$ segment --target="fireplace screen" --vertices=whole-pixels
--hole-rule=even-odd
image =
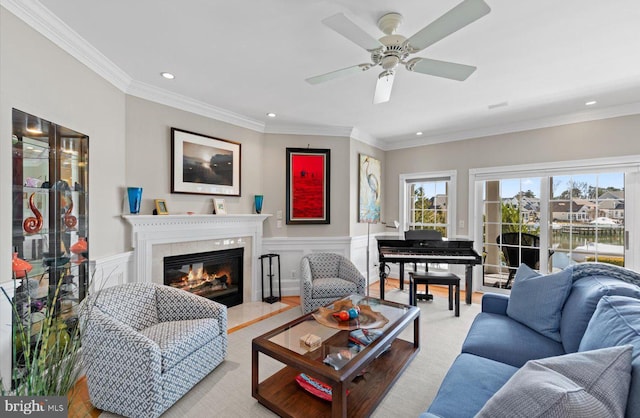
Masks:
[[[165,257],[164,262],[164,284],[175,287],[224,304],[228,306],[234,306],[242,303],[243,263],[243,247],[225,250]]]

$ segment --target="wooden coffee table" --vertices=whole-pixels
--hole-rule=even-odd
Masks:
[[[347,297],[355,304],[368,304],[375,311],[385,316],[389,321],[381,330],[382,334],[338,370],[322,362],[326,355],[348,345],[349,331],[328,327],[317,322],[310,313],[253,339],[252,344],[252,396],[262,404],[282,417],[358,417],[370,415],[419,350],[419,308],[363,296],[354,295]],[[329,385],[332,389],[332,401],[323,400],[307,392],[298,385],[295,379],[299,373],[304,373]],[[260,352],[282,363],[286,366],[261,382],[259,378],[259,362]],[[322,337],[322,346],[312,351],[300,347],[299,338],[308,333]],[[396,337],[413,321],[413,343]]]

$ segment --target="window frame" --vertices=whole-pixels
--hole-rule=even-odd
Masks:
[[[404,233],[409,227],[409,210],[411,210],[410,202],[410,198],[408,190],[410,184],[422,182],[447,181],[447,222],[446,227],[447,233],[447,237],[452,238],[455,236],[455,228],[457,216],[456,192],[457,178],[457,170],[450,170],[448,171],[420,172],[400,174],[399,179],[399,218],[400,227],[398,229],[398,236],[404,239]]]
[[[631,269],[638,270],[640,266],[640,245],[629,245],[640,241],[640,221],[636,214],[640,205],[640,155],[581,160],[573,160],[553,162],[469,169],[469,234],[474,243],[474,247],[478,253],[482,253],[483,224],[482,220],[483,208],[483,185],[485,181],[517,178],[538,177],[547,182],[549,177],[564,175],[621,172],[625,174],[625,266]],[[541,205],[541,225],[546,225],[549,221],[548,204],[550,199],[548,183],[542,186]],[[476,266],[474,273],[474,288],[487,291],[492,289],[482,285],[482,266]],[[549,243],[547,234],[541,234],[540,248],[549,248]],[[546,266],[546,252],[541,251],[540,266]]]

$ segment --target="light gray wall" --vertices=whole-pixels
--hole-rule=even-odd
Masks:
[[[264,134],[135,97],[126,96],[126,186],[138,186],[144,188],[141,212],[150,214],[154,207],[154,199],[165,199],[170,213],[184,213],[188,211],[199,213],[212,213],[212,195],[171,194],[171,147],[170,128],[172,127],[241,143],[241,197],[223,196],[229,213],[253,213],[253,195],[264,194],[263,213],[273,215],[264,223],[264,237],[349,236],[349,221],[348,223],[350,182],[344,180],[349,178],[349,138],[298,135]],[[331,225],[286,225],[286,147],[331,148]],[[282,228],[277,228],[277,211],[283,211]],[[124,203],[125,187],[120,192],[122,206]],[[127,249],[130,244],[130,237],[126,236]]]
[[[399,208],[399,175],[407,173],[452,170],[457,170],[457,219],[467,221],[469,202],[468,178],[469,169],[524,164],[634,155],[640,155],[640,115],[628,116],[513,133],[386,152],[385,198],[387,217],[397,219]],[[469,235],[465,221],[465,228],[456,230],[458,235]]]
[[[154,207],[154,199],[165,199],[170,213],[184,213],[191,211],[198,213],[212,213],[212,195],[171,194],[171,127],[241,143],[241,197],[225,196],[215,196],[224,198],[228,213],[253,213],[253,196],[262,192],[264,179],[262,175],[264,161],[262,157],[264,144],[262,133],[215,120],[132,96],[126,96],[126,180],[127,186],[143,187],[143,200],[140,213],[151,214]],[[120,193],[123,200],[125,193],[124,187]],[[126,244],[130,244],[128,236]]]
[[[381,200],[381,212],[380,223],[370,225],[370,233],[373,234],[385,231],[385,227],[381,222],[387,222],[392,225],[393,219],[386,219],[385,202],[385,197],[388,191],[385,186],[384,180],[386,173],[385,160],[386,162],[386,153],[378,148],[368,145],[359,141],[353,140],[351,142],[349,163],[350,171],[350,189],[349,196],[351,209],[349,214],[350,232],[350,236],[361,236],[367,234],[367,223],[358,223],[359,209],[359,157],[361,153],[370,156],[379,160],[381,164],[380,192]]]
[[[0,7],[0,139],[0,233],[0,272],[10,272],[11,234],[11,221],[12,215],[11,198],[12,177],[11,140],[12,126],[11,117],[13,107],[85,134],[89,136],[90,149],[89,166],[90,200],[90,257],[100,257],[123,252],[125,248],[122,237],[125,231],[120,219],[121,211],[119,189],[125,185],[125,95],[120,91],[56,46],[5,9]],[[0,274],[0,283],[9,278]]]
[[[264,213],[270,213],[274,215],[265,225],[265,237],[308,237],[349,236],[350,192],[350,139],[341,137],[326,137],[322,136],[265,134],[265,147],[262,156],[265,162],[265,168],[262,174],[264,178]],[[286,150],[288,148],[327,148],[331,150],[330,192],[330,224],[308,225],[286,225]],[[276,228],[276,214],[279,209],[283,212],[282,228]]]
[[[96,258],[121,253],[125,250],[123,238],[125,231],[120,219],[119,190],[125,183],[125,95],[120,91],[33,30],[5,9],[0,6],[0,282],[12,293],[11,273],[12,165],[11,137],[12,133],[12,108],[16,108],[88,135],[90,144],[89,167],[90,201],[89,237],[91,258]],[[11,309],[4,296],[0,294],[0,376],[10,377],[11,341]]]

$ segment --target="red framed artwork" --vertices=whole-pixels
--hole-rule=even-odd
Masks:
[[[287,214],[286,219],[286,224],[330,224],[330,218],[330,149],[287,148],[286,182],[287,180],[286,195]]]

